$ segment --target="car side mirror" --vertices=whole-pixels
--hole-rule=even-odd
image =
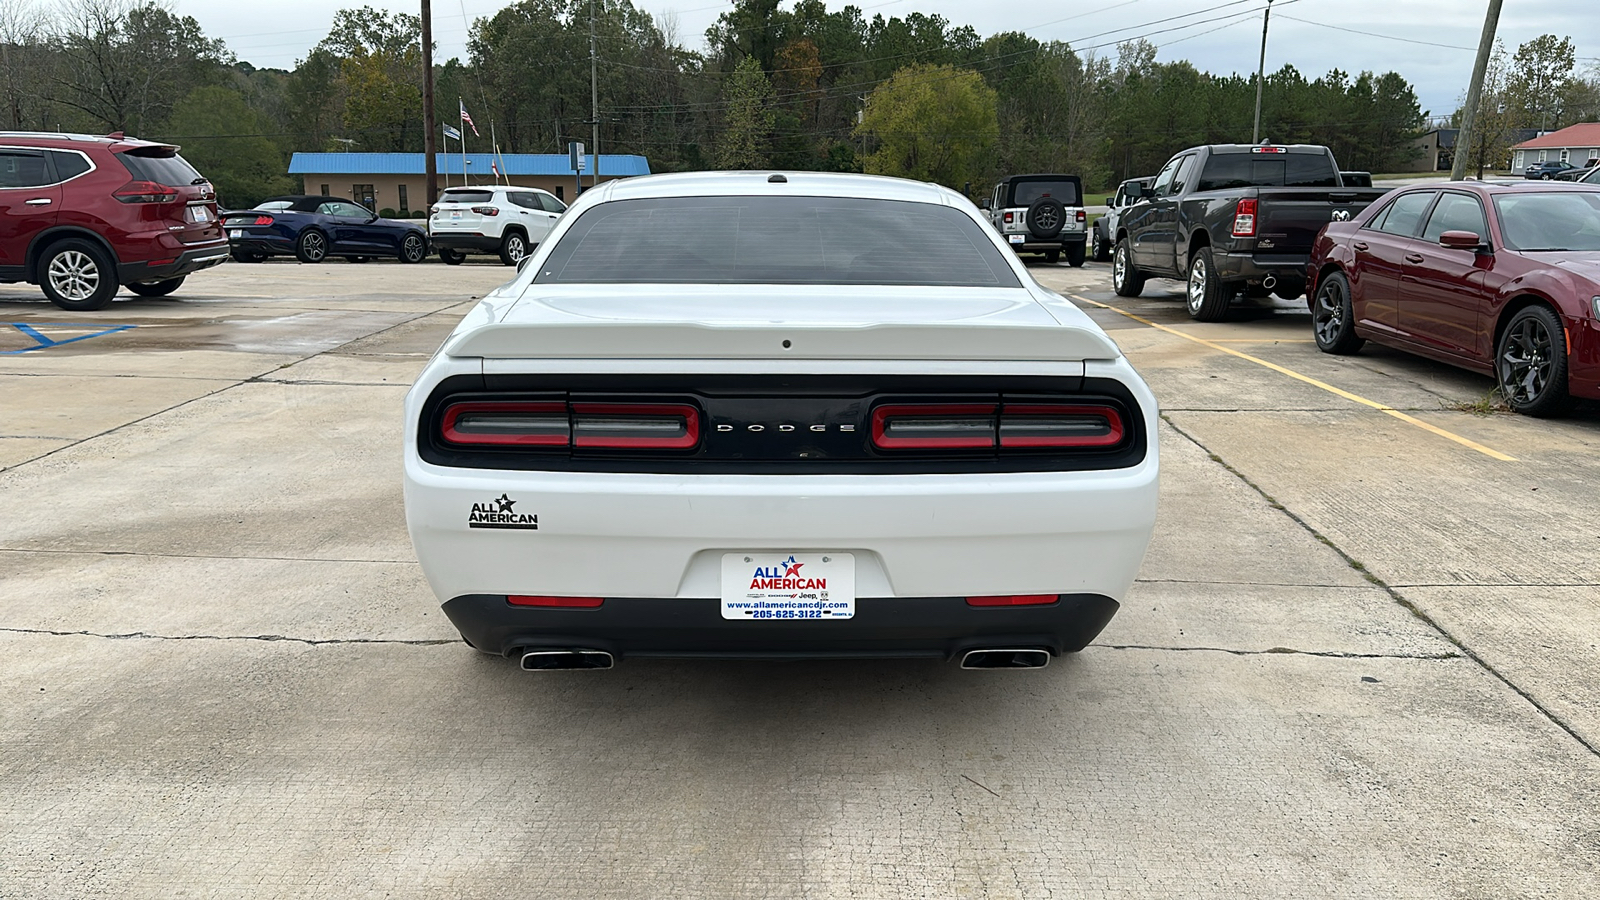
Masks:
[[[516,265],[516,272],[520,275],[530,262],[532,257],[532,254],[528,254],[519,259]]]
[[[986,211],[991,209],[991,204],[989,198],[985,197],[979,201],[979,208]]]
[[[366,221],[367,225],[377,221],[380,217],[375,213],[370,213]]]
[[[1137,183],[1131,183],[1125,187],[1125,194],[1127,202],[1131,203],[1136,200],[1143,198],[1147,195],[1144,185]]]
[[[1477,233],[1468,231],[1445,231],[1440,235],[1439,243],[1442,247],[1465,250],[1479,250],[1486,248],[1481,238]]]

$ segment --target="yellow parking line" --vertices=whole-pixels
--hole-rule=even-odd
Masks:
[[[1419,428],[1501,461],[1517,461],[1517,459],[1449,431],[1427,423],[1391,407],[1338,388],[1285,367],[1158,323],[1107,304],[1072,294],[1073,299],[1112,311],[1146,325],[1262,366],[1356,403],[1370,407]]]

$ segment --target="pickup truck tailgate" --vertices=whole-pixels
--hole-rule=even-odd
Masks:
[[[1258,189],[1257,234],[1255,249],[1259,252],[1273,255],[1310,253],[1316,236],[1323,226],[1334,220],[1348,220],[1387,192],[1381,189],[1268,188]]]

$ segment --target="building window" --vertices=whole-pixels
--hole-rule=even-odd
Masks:
[[[1566,148],[1560,151],[1560,161],[1564,163],[1568,162],[1569,156],[1569,152]]]
[[[370,209],[376,209],[376,195],[375,186],[371,184],[354,184],[352,187],[352,197],[358,202]]]
[[[1547,161],[1547,150],[1539,150],[1539,157],[1538,161],[1543,162]]]
[[[1591,148],[1588,152],[1588,159],[1600,159],[1600,148]]]
[[[409,212],[407,185],[401,183],[398,187],[398,208],[401,213],[405,214]]]
[[[321,193],[322,196],[330,196],[330,185],[325,183],[320,185]]]
[[[560,185],[556,185],[555,190],[555,196],[559,199],[564,200],[564,186]]]

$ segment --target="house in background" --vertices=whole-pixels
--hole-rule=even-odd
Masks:
[[[1600,123],[1581,123],[1536,137],[1513,146],[1512,172],[1521,174],[1527,167],[1540,162],[1558,160],[1577,166],[1596,165],[1600,159]]]
[[[302,178],[303,193],[352,199],[373,210],[392,209],[403,215],[427,210],[425,154],[419,153],[349,152],[325,153],[296,152],[291,159],[288,174]],[[575,177],[567,154],[465,154],[436,154],[439,190],[468,184],[483,185],[498,183],[543,189],[570,203],[575,191]],[[599,182],[651,173],[644,156],[600,154]],[[589,167],[582,174],[583,189],[590,188],[596,157],[591,153],[587,158]],[[504,170],[497,176],[494,166]]]
[[[1426,132],[1412,143],[1418,154],[1405,171],[1418,172],[1447,172],[1452,169],[1456,142],[1460,130],[1456,128],[1435,128]],[[1534,129],[1515,129],[1511,141],[1525,141],[1535,138],[1539,132]],[[1505,159],[1495,161],[1493,167],[1498,169],[1507,163]],[[1519,170],[1523,167],[1513,161],[1514,169]]]

